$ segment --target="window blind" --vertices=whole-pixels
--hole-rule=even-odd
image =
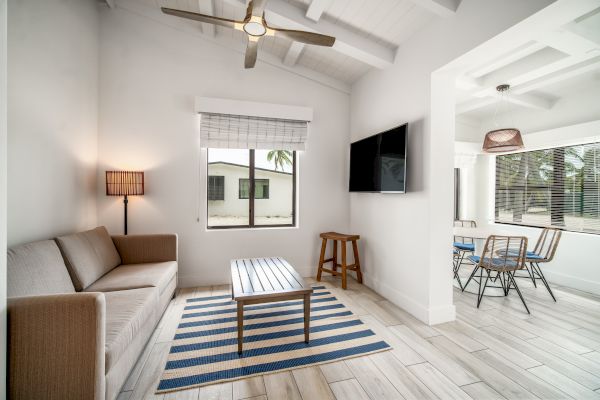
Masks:
[[[600,234],[600,142],[496,156],[495,217],[495,222],[544,227],[557,227],[570,231]]]
[[[201,113],[200,132],[201,147],[206,148],[266,149],[292,150],[305,150],[308,133],[308,121],[302,121],[268,118],[223,114]]]

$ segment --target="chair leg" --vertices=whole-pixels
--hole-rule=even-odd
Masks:
[[[556,299],[540,267],[538,263],[532,263],[531,265],[535,275],[535,273],[537,273],[547,289],[554,301],[556,302]]]
[[[357,281],[362,284],[363,280],[362,279],[362,275],[360,261],[358,248],[357,243],[354,239],[352,242],[353,249],[354,261],[356,268]]]
[[[526,269],[528,274],[530,277],[535,288],[537,288],[537,285],[535,277],[535,273],[530,270],[526,263],[524,263]],[[531,265],[532,269],[533,269],[533,264],[532,267]]]
[[[341,250],[342,262],[341,269],[342,267],[342,288],[345,290],[347,287],[347,266],[346,243],[345,241],[341,241],[341,246],[342,246]]]
[[[328,239],[322,239],[322,245],[320,255],[318,270],[316,280],[319,281],[321,280],[322,270],[323,265],[324,263],[327,240]]]
[[[483,298],[485,290],[487,286],[488,280],[490,276],[490,272],[486,270],[486,277],[485,282],[483,287],[483,291],[481,288],[481,284],[483,280],[483,268],[480,268],[481,272],[480,273],[480,278],[478,294],[477,307],[478,309]]]
[[[464,289],[458,273],[458,266],[456,263],[453,267],[454,278],[456,279],[459,284],[461,291],[464,291]]]
[[[478,269],[478,265],[476,265],[471,274],[466,283],[463,287],[462,291],[464,292],[464,291],[476,273]]]
[[[514,272],[512,273],[509,272],[508,275],[520,298],[528,314],[530,314],[530,312],[526,303],[522,295],[520,290],[517,285],[516,281],[513,276]]]
[[[337,254],[338,250],[337,245],[337,240],[333,240],[333,246],[332,265],[333,263],[332,269],[333,271],[337,271]]]

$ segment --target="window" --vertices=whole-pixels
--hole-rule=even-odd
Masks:
[[[554,226],[570,231],[600,234],[600,143],[587,144],[496,156],[495,222],[541,227]]]
[[[269,179],[255,179],[255,199],[269,199]],[[243,178],[239,180],[239,199],[249,199],[250,187],[250,180]]]
[[[217,176],[213,175],[208,177],[208,200],[213,201],[220,200],[224,200],[224,176]]]
[[[250,227],[295,226],[296,162],[296,155],[295,151],[279,150],[262,150],[214,149],[210,148],[208,152],[207,228],[212,229],[238,227]],[[213,177],[221,177],[223,199],[214,198],[216,190],[210,188],[217,184]]]

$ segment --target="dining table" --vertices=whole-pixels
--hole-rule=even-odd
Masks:
[[[461,242],[463,238],[468,239],[464,242],[470,243],[473,242],[475,249],[472,255],[480,256],[483,252],[485,242],[489,236],[495,235],[502,236],[519,236],[513,231],[511,232],[501,227],[493,226],[489,227],[453,227],[454,242]],[[487,286],[484,296],[493,297],[503,297],[504,293],[501,287],[495,287],[492,281],[492,285]],[[479,280],[478,275],[473,277],[469,285],[462,291],[474,294],[478,294]],[[463,260],[462,268],[469,269],[469,273],[466,277],[458,275],[464,280],[463,285],[475,266],[468,261],[468,255],[465,258],[466,264]],[[454,286],[461,289],[459,284],[454,278]]]

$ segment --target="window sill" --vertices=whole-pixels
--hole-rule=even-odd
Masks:
[[[244,227],[233,226],[231,227],[221,227],[205,228],[205,232],[222,232],[241,231],[274,230],[294,230],[299,228],[298,225],[284,225],[280,226],[266,226]]]

